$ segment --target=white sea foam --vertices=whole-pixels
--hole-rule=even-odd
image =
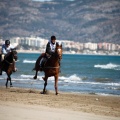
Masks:
[[[21,77],[24,78],[33,78],[33,75],[26,75],[22,74]]]
[[[95,68],[108,69],[120,70],[120,65],[115,64],[111,63],[107,63],[109,64],[101,65],[100,64],[94,65]]]
[[[24,61],[23,59],[23,63],[35,63],[37,61],[33,60],[29,60],[25,59]]]
[[[21,78],[26,80],[27,79],[33,79],[34,75],[25,75],[23,74],[20,76]],[[37,79],[43,80],[42,79],[43,76],[37,76]]]
[[[65,84],[67,83],[74,84],[82,84],[86,85],[84,84],[89,85],[95,85],[102,86],[115,87],[115,88],[120,86],[120,82],[117,83],[109,82],[110,83],[106,82],[107,83],[103,82],[105,83],[100,82],[96,82],[92,81],[94,82],[89,81],[91,82],[87,81],[81,79],[83,78],[75,74],[72,75],[67,77],[65,76],[59,76],[59,80],[60,84],[61,82]],[[19,76],[17,76],[17,78],[13,76],[12,79],[14,81],[35,81],[40,80],[41,81],[42,80],[43,82],[42,76],[43,78],[43,75],[37,76],[37,79],[35,80],[33,79],[34,75],[26,75],[22,74]],[[54,77],[49,77],[48,80],[52,82],[54,82]],[[0,81],[2,79],[6,79],[6,77],[4,76],[0,78]]]
[[[85,81],[80,77],[75,74],[72,75],[68,77],[64,77],[64,76],[59,77],[59,80],[67,83],[73,83],[86,84],[97,85],[101,85],[114,86],[120,86],[120,82],[118,83],[109,82],[109,83],[95,82],[87,82]]]
[[[72,75],[68,77],[60,76],[59,75],[59,80],[60,82],[63,81],[61,82],[65,81],[63,82],[76,83],[80,83],[82,80],[80,77],[75,74]],[[27,79],[33,79],[33,75],[27,75],[21,74],[20,76],[21,78],[26,80]],[[53,82],[54,82],[54,77],[52,76],[53,77],[49,77],[48,80],[49,80]],[[41,80],[42,80],[43,75],[39,76],[36,77]]]
[[[59,79],[65,82],[70,83],[80,83],[82,80],[80,77],[75,74],[72,75],[68,77],[64,77],[64,76],[59,77]]]

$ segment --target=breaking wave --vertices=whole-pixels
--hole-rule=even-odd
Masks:
[[[23,60],[23,63],[35,63],[37,61],[33,60],[25,60],[27,59]]]
[[[107,63],[109,64],[102,65],[98,64],[93,66],[96,68],[107,69],[120,70],[120,65],[115,64],[111,63]]]
[[[59,81],[60,83],[64,83],[65,85],[65,83],[80,84],[96,85],[100,85],[115,86],[120,86],[120,82],[117,83],[109,82],[110,83],[106,82],[107,83],[101,82],[95,82],[85,81],[84,78],[81,77],[75,74],[72,75],[67,77],[63,76],[59,76]],[[20,78],[22,78],[19,80],[33,80],[33,75],[26,75],[22,74]],[[52,82],[54,82],[54,77],[49,77],[48,80]],[[41,76],[38,76],[38,79],[41,80],[39,81],[44,80],[42,79],[43,75],[39,75]]]

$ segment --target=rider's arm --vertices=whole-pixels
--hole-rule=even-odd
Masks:
[[[2,52],[1,50],[2,54],[7,54],[7,52],[5,46],[6,45],[2,45]]]
[[[14,46],[10,44],[9,48],[11,49],[15,49],[15,47]]]

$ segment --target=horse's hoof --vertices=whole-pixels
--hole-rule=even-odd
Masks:
[[[59,95],[59,93],[56,93],[56,95]]]
[[[10,87],[13,87],[11,84]]]
[[[36,75],[35,77],[34,75],[33,79],[37,79]]]
[[[46,92],[42,92],[44,91],[40,92],[40,94],[46,94]]]
[[[48,94],[48,91],[46,89],[44,92],[44,89],[41,93],[40,91],[40,94]]]
[[[43,90],[41,93],[40,91],[40,94],[44,94]]]

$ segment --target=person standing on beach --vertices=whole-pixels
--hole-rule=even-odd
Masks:
[[[2,53],[0,61],[0,75],[2,75],[2,67],[1,63],[4,59],[5,61],[5,59],[9,54],[11,51],[11,49],[15,49],[13,48],[15,47],[10,44],[10,40],[5,40],[5,44],[2,45],[1,53]],[[13,72],[16,72],[17,70],[17,68],[15,66],[15,61],[13,62],[14,68]]]

